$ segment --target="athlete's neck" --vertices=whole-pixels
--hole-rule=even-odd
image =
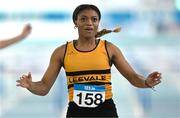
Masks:
[[[79,38],[75,44],[76,48],[80,50],[85,51],[91,50],[95,48],[97,44],[96,45],[96,41],[95,37],[93,38],[89,39],[91,38]]]

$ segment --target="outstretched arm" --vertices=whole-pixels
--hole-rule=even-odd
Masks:
[[[0,49],[2,49],[8,46],[20,41],[24,39],[30,34],[31,30],[31,26],[28,24],[24,26],[22,33],[14,37],[7,39],[1,40],[0,43]]]
[[[107,47],[111,60],[119,72],[133,85],[137,87],[144,88],[148,88],[153,87],[160,83],[161,82],[160,78],[161,80],[161,73],[157,72],[152,72],[152,73],[147,76],[149,77],[143,77],[143,76],[136,73],[133,69],[128,63],[124,57],[122,53],[119,48],[112,44],[113,43],[107,42]]]
[[[33,82],[32,80],[31,73],[30,73],[27,75],[23,75],[20,79],[16,81],[18,83],[17,86],[22,86],[20,87],[26,88],[31,92],[37,95],[39,95],[43,96],[47,94],[54,83],[58,75],[61,68],[64,54],[65,50],[65,45],[64,45],[60,47],[55,50],[52,55],[50,61],[49,65],[44,75],[41,80],[37,82]]]

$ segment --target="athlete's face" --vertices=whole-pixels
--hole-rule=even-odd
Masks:
[[[79,13],[76,21],[75,22],[75,23],[78,28],[79,35],[85,37],[92,38],[90,37],[94,38],[97,32],[99,23],[99,17],[97,13],[95,13],[97,12],[91,9],[86,9],[88,10],[84,10]]]

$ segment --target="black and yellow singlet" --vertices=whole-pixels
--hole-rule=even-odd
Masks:
[[[85,103],[86,104],[81,106],[84,106],[89,105],[94,103],[95,105],[101,102],[101,99],[107,100],[112,98],[111,76],[111,67],[108,53],[106,47],[106,42],[105,40],[101,40],[99,39],[97,44],[95,48],[93,50],[89,51],[79,51],[79,50],[75,48],[73,41],[68,42],[66,46],[66,49],[64,59],[64,68],[66,73],[67,79],[68,90],[69,100],[71,102],[77,99],[74,97],[80,98],[80,101],[79,99],[77,100],[78,104],[83,104],[80,97],[84,97]]]

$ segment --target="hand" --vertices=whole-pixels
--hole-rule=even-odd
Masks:
[[[149,87],[153,87],[159,84],[160,82],[161,84],[161,79],[160,81],[161,77],[161,73],[157,72],[152,72],[154,73],[149,74],[146,80],[145,79],[145,84]]]
[[[23,29],[22,34],[21,32],[21,36],[23,36],[23,38],[27,37],[30,33],[32,28],[30,24],[26,24]]]
[[[32,79],[31,74],[29,71],[28,75],[22,75],[22,77],[20,77],[20,79],[16,81],[18,83],[17,86],[20,86],[24,88],[28,88],[26,89],[30,88],[30,87],[32,83]]]

